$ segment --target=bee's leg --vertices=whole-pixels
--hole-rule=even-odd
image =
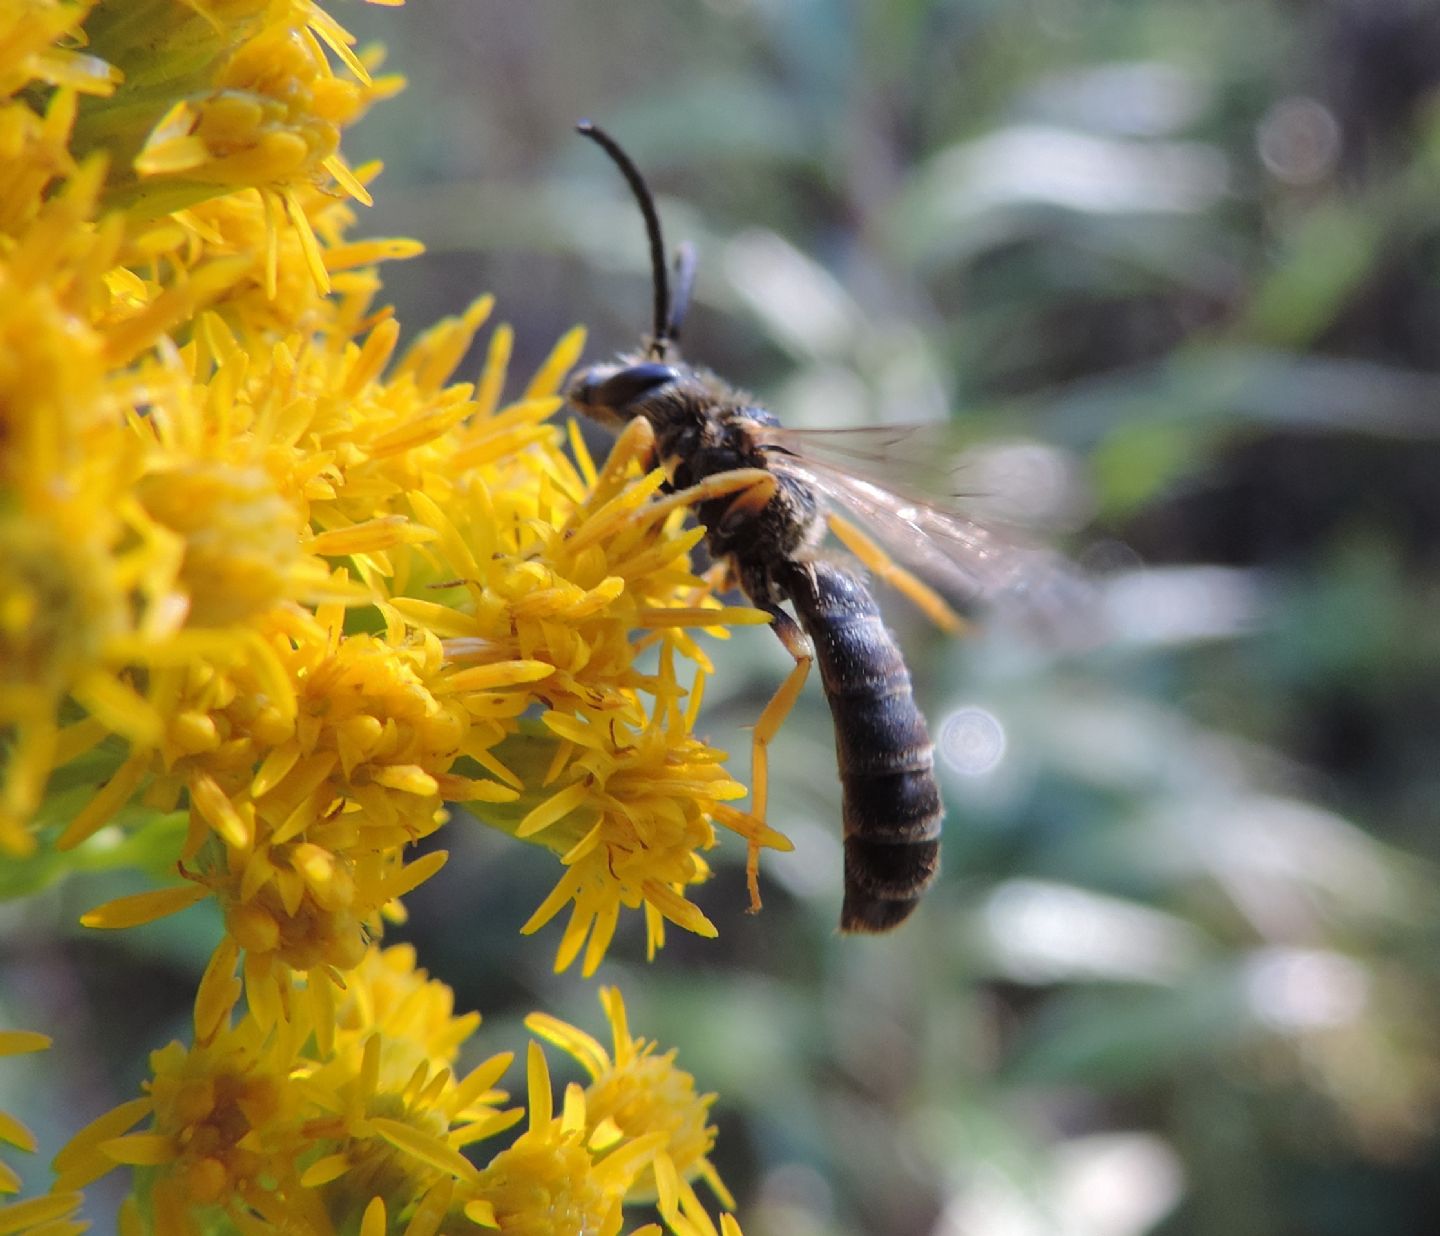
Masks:
[[[951,608],[940,595],[911,573],[894,562],[879,545],[863,533],[856,525],[831,512],[827,517],[828,527],[856,558],[877,577],[907,596],[929,619],[946,632],[959,635],[968,629],[966,621]]]
[[[752,737],[752,816],[764,823],[766,814],[768,795],[768,745],[775,736],[797,700],[813,661],[814,651],[809,639],[791,616],[777,605],[756,601],[757,607],[772,615],[774,631],[797,664],[764,708],[754,727]],[[759,845],[752,843],[747,859],[746,870],[752,913],[759,911],[758,867]]]
[[[719,532],[728,533],[747,520],[759,516],[774,498],[779,486],[779,479],[775,474],[765,470],[759,470],[760,474],[749,486],[740,491],[727,507],[717,526]],[[757,471],[752,469],[738,469],[731,472],[718,474],[708,481],[716,481],[728,476],[734,477],[746,472]]]
[[[722,529],[760,512],[772,499],[778,487],[778,477],[762,468],[741,468],[715,474],[689,487],[675,491],[644,508],[643,514],[647,519],[664,516],[674,509],[708,501],[734,493],[739,494],[727,508],[718,525]]]

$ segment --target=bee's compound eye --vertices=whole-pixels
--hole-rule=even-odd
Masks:
[[[680,373],[670,366],[658,363],[644,363],[620,369],[586,391],[592,404],[616,410],[620,410],[660,387],[677,381]]]

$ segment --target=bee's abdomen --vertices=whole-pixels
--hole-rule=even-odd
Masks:
[[[840,926],[844,932],[881,932],[900,924],[913,910],[938,870],[940,826],[943,812],[933,770],[933,753],[925,721],[914,701],[908,669],[864,583],[841,566],[814,560],[789,564],[780,580],[813,647],[834,722],[838,763],[844,796],[845,893]]]

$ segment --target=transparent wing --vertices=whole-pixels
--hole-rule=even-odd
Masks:
[[[792,476],[816,490],[838,510],[853,514],[874,533],[892,555],[956,598],[1000,608],[1027,627],[1066,644],[1091,642],[1097,609],[1095,591],[1079,568],[1051,549],[1028,541],[1020,533],[971,514],[971,507],[984,507],[984,495],[933,497],[892,481],[889,476],[906,464],[889,449],[891,442],[934,442],[930,425],[912,432],[903,428],[834,431],[766,431],[770,468]]]
[[[950,422],[841,428],[793,429],[777,426],[762,430],[760,439],[776,450],[820,466],[828,465],[842,473],[865,477],[878,486],[894,490],[902,486],[909,491],[943,500],[967,495],[963,442]]]
[[[844,476],[855,477],[910,502],[989,528],[1006,527],[1040,532],[1045,538],[1086,523],[1088,499],[1067,456],[1058,449],[1032,441],[968,443],[953,423],[920,424],[839,429],[794,430],[776,426],[761,431],[760,438],[770,450]]]

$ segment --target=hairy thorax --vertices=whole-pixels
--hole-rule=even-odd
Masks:
[[[669,387],[643,411],[656,433],[657,453],[675,489],[684,488],[719,474],[743,468],[769,469],[769,460],[776,448],[763,442],[763,431],[778,425],[776,417],[706,371],[693,371]],[[706,529],[706,546],[713,558],[731,560],[744,590],[757,600],[778,601],[780,597],[770,578],[770,565],[807,553],[823,536],[823,518],[814,492],[795,478],[778,473],[775,494],[760,510],[737,515],[733,494],[697,504],[697,517]]]
[[[730,563],[740,587],[756,602],[778,604],[786,592],[773,578],[775,568],[810,553],[823,536],[823,518],[816,495],[802,480],[769,467],[779,448],[766,435],[779,426],[775,416],[707,370],[657,361],[638,354],[585,369],[573,380],[566,394],[572,406],[595,421],[619,428],[639,417],[648,422],[655,435],[655,455],[666,471],[671,489],[683,490],[713,477],[745,468],[772,472],[776,483],[767,501],[730,493],[696,503],[696,516],[706,530],[706,546],[713,559]]]

